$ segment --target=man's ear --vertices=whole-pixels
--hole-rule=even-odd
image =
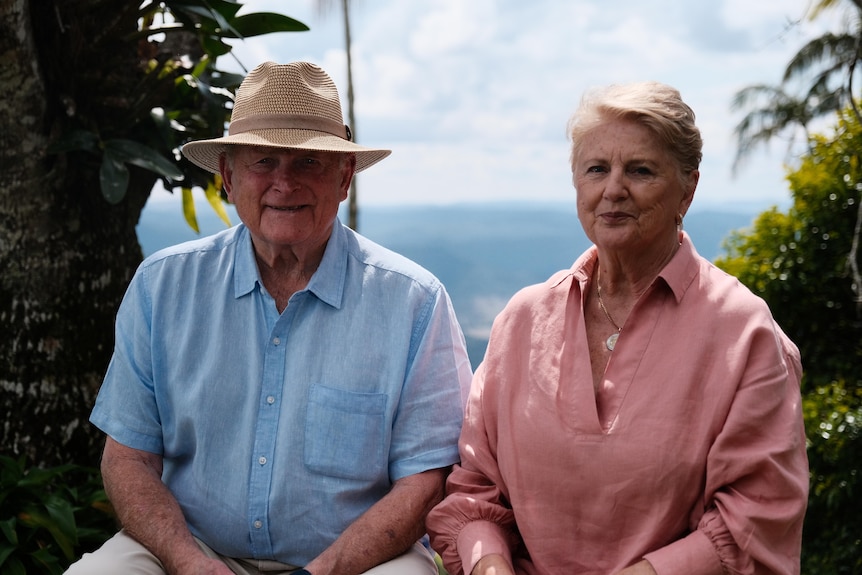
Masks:
[[[342,200],[347,198],[352,180],[355,175],[356,167],[356,158],[355,154],[351,153],[346,155],[343,165],[342,174],[342,180],[341,185],[343,197]]]
[[[221,176],[224,188],[229,202],[234,203],[232,195],[232,170],[231,163],[227,157],[227,152],[222,152],[219,157],[219,172]]]

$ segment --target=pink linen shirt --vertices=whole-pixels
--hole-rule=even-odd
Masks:
[[[495,321],[486,355],[474,378],[459,445],[462,460],[449,477],[446,498],[430,513],[427,523],[433,547],[438,551],[451,575],[469,574],[480,557],[497,552],[511,559],[517,573],[533,575],[610,574],[646,558],[659,575],[746,573],[799,573],[802,522],[807,501],[808,473],[800,394],[801,365],[798,350],[775,323],[765,303],[736,280],[699,256],[686,235],[679,250],[630,313],[607,366],[600,390],[594,392],[582,304],[598,255],[593,246],[570,269],[517,293]]]

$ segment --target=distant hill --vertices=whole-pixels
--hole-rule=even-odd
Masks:
[[[481,205],[468,204],[451,206],[363,207],[360,211],[359,229],[364,235],[418,262],[440,278],[450,295],[468,341],[468,351],[475,368],[483,356],[491,323],[510,297],[521,287],[543,281],[557,270],[567,268],[590,245],[580,226],[573,206],[499,204]],[[721,243],[732,230],[749,226],[757,213],[692,210],[686,217],[685,226],[701,254],[713,260],[722,253]],[[145,209],[137,229],[143,251],[146,256],[163,247],[198,237],[185,223],[177,204],[155,203]],[[206,205],[200,205],[199,221],[202,235],[213,233],[226,227]],[[232,222],[238,222],[235,212],[231,211]]]

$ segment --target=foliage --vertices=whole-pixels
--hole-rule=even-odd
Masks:
[[[24,458],[15,459],[7,456],[0,456],[0,572],[4,575],[23,575],[29,573],[42,573],[48,575],[60,575],[80,554],[94,549],[116,532],[116,523],[112,508],[101,486],[101,481],[97,470],[73,465],[66,465],[44,469],[35,468],[27,469]]]
[[[855,242],[862,182],[862,129],[856,115],[849,110],[840,115],[834,136],[815,135],[810,142],[811,152],[802,158],[800,166],[787,174],[794,202],[786,215],[774,208],[760,215],[750,230],[735,232],[725,244],[727,255],[716,262],[719,266],[734,275],[768,302],[779,324],[799,346],[804,363],[803,400],[811,475],[811,489],[804,533],[803,573],[862,573],[862,519],[856,502],[862,489],[862,369],[862,299],[852,270],[861,263]]]
[[[808,127],[814,119],[827,117],[849,105],[859,117],[854,100],[854,91],[858,86],[858,69],[862,61],[862,2],[858,0],[818,0],[811,9],[810,18],[815,19],[828,10],[845,7],[848,11],[842,21],[844,29],[834,32],[827,32],[805,44],[785,67],[780,86],[761,84],[748,86],[737,92],[732,102],[733,109],[748,111],[735,129],[737,144],[736,167],[756,147],[780,136],[790,134],[792,143],[794,130],[801,129],[808,138]]]
[[[221,200],[221,182],[182,157],[179,147],[187,141],[221,136],[230,114],[233,93],[243,79],[242,75],[224,72],[216,67],[216,60],[232,50],[227,40],[280,32],[308,30],[307,26],[289,17],[273,13],[237,14],[243,5],[235,0],[168,0],[163,2],[144,2],[138,10],[139,30],[127,40],[138,43],[140,62],[146,73],[137,88],[141,96],[130,105],[129,118],[134,128],[134,140],[108,137],[113,128],[128,129],[128,126],[72,126],[55,141],[49,150],[53,153],[83,151],[99,157],[102,196],[114,205],[124,200],[130,177],[128,165],[135,165],[155,173],[168,191],[182,190],[185,217],[190,226],[199,231],[190,192],[194,186],[202,188],[209,203],[226,224],[230,222]],[[166,55],[155,46],[174,42],[183,35],[194,37],[199,54]],[[152,105],[161,96],[159,106]]]

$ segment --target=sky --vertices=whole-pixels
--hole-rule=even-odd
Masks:
[[[736,150],[733,129],[743,114],[730,108],[732,97],[740,88],[759,83],[778,85],[785,64],[810,39],[837,25],[835,16],[812,22],[804,18],[810,0],[614,0],[353,0],[351,9],[352,55],[357,125],[353,127],[358,144],[393,149],[392,156],[358,175],[359,205],[476,203],[490,201],[574,204],[565,125],[585,90],[595,86],[653,79],[676,87],[694,110],[704,138],[704,154],[699,185],[692,209],[712,207],[758,209],[789,205],[790,195],[784,177],[788,146],[779,141],[755,152],[734,177],[732,166]],[[262,61],[307,60],[321,65],[334,79],[346,108],[346,59],[339,2],[329,1],[330,10],[321,13],[318,0],[247,0],[242,12],[282,12],[310,26],[309,32],[276,34],[235,43],[234,55],[219,60],[219,66],[232,71],[249,70]]]

